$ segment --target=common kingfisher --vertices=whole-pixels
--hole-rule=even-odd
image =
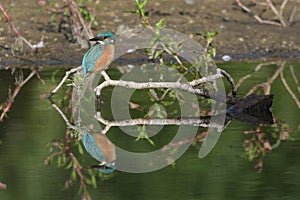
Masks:
[[[115,166],[116,158],[115,147],[113,143],[103,134],[99,133],[92,133],[88,132],[85,128],[82,141],[87,152],[95,159],[99,162],[99,163],[100,164],[91,166],[93,168],[98,168],[101,173],[105,174],[109,174],[115,171],[116,170]]]
[[[84,71],[84,77],[85,77],[90,73],[99,72],[103,70],[109,65],[113,58],[114,53],[114,49],[115,35],[111,32],[101,32],[95,37],[89,40],[90,41],[96,41],[96,42],[86,53],[83,58],[82,63],[82,67]]]

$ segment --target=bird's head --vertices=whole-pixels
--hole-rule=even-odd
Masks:
[[[103,44],[114,44],[115,39],[115,35],[111,32],[103,32],[99,33],[96,37],[89,39],[89,41],[95,41],[99,42]]]

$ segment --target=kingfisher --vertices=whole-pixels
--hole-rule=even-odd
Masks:
[[[70,74],[74,73],[83,69],[84,73],[84,78],[91,73],[98,72],[100,72],[106,68],[111,62],[113,58],[114,54],[115,35],[111,32],[106,31],[100,33],[95,37],[90,39],[89,41],[96,41],[96,43],[88,50],[84,56],[82,61],[82,65],[74,69],[72,69],[66,72],[66,74],[59,84],[57,85],[55,89],[53,89],[48,98],[49,99],[51,103],[53,103],[52,98],[52,97],[59,89],[67,79]]]
[[[113,58],[114,52],[115,35],[111,32],[109,32],[105,31],[98,34],[96,37],[89,39],[89,41],[96,41],[96,42],[86,53],[83,58],[82,62],[82,66],[84,73],[84,77],[91,73],[99,72],[105,69],[111,62]]]
[[[108,174],[112,173],[116,170],[115,166],[116,158],[115,147],[113,143],[103,134],[99,133],[91,133],[91,131],[88,132],[85,128],[84,130],[84,134],[82,140],[84,146],[87,152],[95,159],[99,162],[99,163],[100,164],[91,166],[93,168],[98,168],[100,172],[104,174]]]

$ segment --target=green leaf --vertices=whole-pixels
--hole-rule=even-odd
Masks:
[[[68,165],[64,168],[69,169],[70,169],[73,165],[72,161],[70,161]]]
[[[155,52],[154,58],[158,58],[161,54],[162,56],[162,54],[164,50],[159,50]]]
[[[163,18],[161,19],[155,24],[156,28],[161,29],[165,27],[164,21],[166,20]]]
[[[82,145],[79,143],[78,144],[78,150],[81,155],[83,155],[84,152],[83,151]]]
[[[91,177],[92,184],[94,188],[97,188],[97,185],[96,178],[93,174]]]
[[[77,176],[75,167],[73,167],[71,174],[71,178],[72,180],[76,180],[76,178]]]
[[[125,12],[133,13],[134,14],[138,14],[140,12],[137,10],[126,10]]]
[[[148,0],[144,0],[142,4],[141,5],[143,9],[147,4],[148,2]]]

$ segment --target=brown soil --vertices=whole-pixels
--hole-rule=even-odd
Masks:
[[[287,27],[280,27],[259,23],[251,16],[242,11],[236,4],[234,0],[206,0],[202,1],[194,0],[151,0],[146,8],[150,11],[150,17],[153,22],[165,17],[167,27],[188,35],[198,41],[201,41],[200,37],[195,35],[196,33],[208,31],[218,31],[219,33],[214,43],[217,48],[217,55],[232,54],[249,54],[260,53],[264,54],[281,53],[293,53],[300,52],[300,41],[299,37],[300,23],[300,9],[299,7],[293,23]],[[13,1],[4,0],[1,3],[13,20],[14,23],[22,35],[32,43],[36,44],[44,34],[44,41],[46,47],[37,53],[33,53],[24,43],[23,54],[12,50],[15,46],[15,40],[14,33],[5,22],[4,16],[0,14],[0,63],[18,61],[22,60],[29,61],[40,61],[74,59],[80,60],[86,50],[68,40],[69,34],[63,30],[59,32],[57,27],[50,22],[51,12],[45,8],[38,5],[37,1],[25,0],[17,0]],[[93,29],[94,34],[106,30],[115,31],[119,25],[125,25],[131,27],[135,27],[139,24],[139,20],[137,16],[123,11],[135,8],[135,0],[102,0],[99,4],[95,6],[97,20],[99,25]],[[263,17],[274,20],[276,18],[269,9],[264,12],[259,5],[250,7],[254,10],[261,13]],[[286,19],[291,12],[293,4],[291,0],[284,12]],[[62,17],[56,17],[57,25]],[[273,2],[282,2],[279,0],[273,0]],[[281,4],[275,4],[278,9]]]

